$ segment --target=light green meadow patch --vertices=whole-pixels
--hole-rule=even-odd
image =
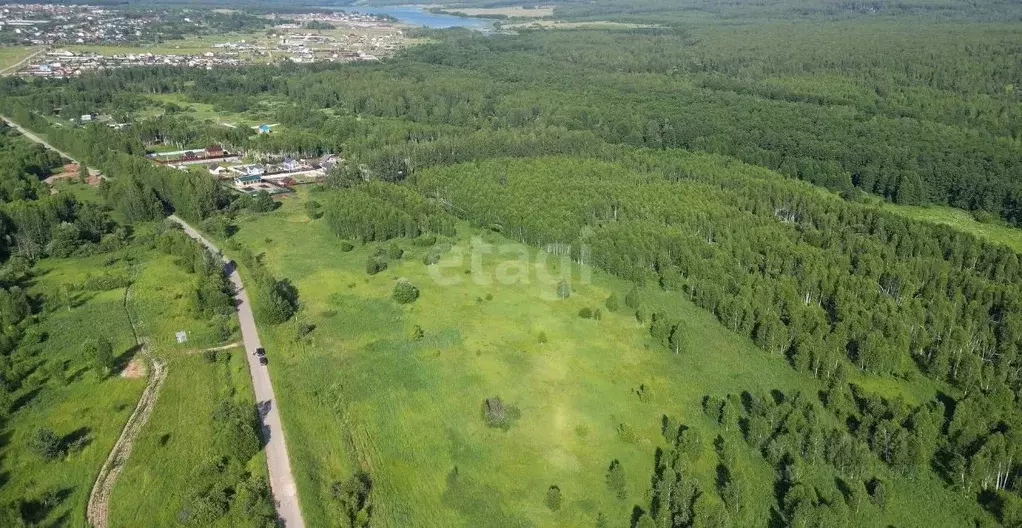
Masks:
[[[289,278],[298,286],[304,308],[297,320],[317,326],[306,338],[296,342],[296,322],[261,329],[285,423],[306,521],[315,525],[335,525],[337,503],[330,496],[330,486],[360,468],[371,472],[376,492],[374,523],[379,526],[437,525],[478,526],[589,525],[601,511],[616,525],[626,523],[633,504],[643,502],[655,449],[661,443],[660,418],[665,411],[687,423],[705,426],[699,404],[702,395],[750,388],[811,387],[778,357],[769,357],[747,341],[722,330],[712,317],[677,297],[648,292],[650,306],[671,302],[690,322],[691,345],[677,357],[649,341],[645,328],[628,312],[610,314],[602,304],[612,290],[623,297],[628,285],[595,270],[590,284],[576,284],[570,299],[556,299],[557,281],[547,282],[535,270],[537,250],[529,250],[529,283],[503,284],[496,279],[498,266],[507,266],[496,252],[485,256],[474,272],[471,259],[452,259],[457,247],[468,248],[475,237],[500,246],[508,241],[462,224],[444,263],[443,281],[459,279],[455,285],[440,285],[421,259],[428,249],[398,239],[406,255],[375,276],[367,276],[363,266],[375,243],[345,253],[323,222],[307,220],[300,195],[272,214],[243,217],[235,240],[260,254],[278,276]],[[495,395],[521,410],[521,418],[507,431],[487,427],[480,411],[484,399]],[[613,459],[621,460],[629,479],[629,501],[619,501],[605,488],[605,471]],[[407,279],[420,289],[420,299],[401,307],[389,297],[397,279]],[[544,504],[545,491],[554,483],[564,492],[564,507],[553,513]],[[708,447],[699,472],[711,480],[716,460]],[[600,322],[577,317],[582,307],[602,308]],[[771,469],[756,458],[748,463],[769,482]],[[653,395],[647,403],[636,395],[641,384]],[[583,270],[569,263],[570,275],[578,280]],[[422,340],[412,339],[416,325],[424,330]],[[556,275],[553,258],[547,260],[547,273]],[[618,432],[622,425],[633,432],[627,440]]]
[[[1022,252],[1022,231],[1016,228],[996,223],[985,223],[975,220],[969,212],[954,208],[934,205],[928,206],[907,206],[891,204],[883,204],[883,208],[888,209],[898,214],[914,219],[932,223],[948,225],[958,230],[969,233],[992,242],[1006,245],[1017,252]]]
[[[76,293],[70,309],[62,302],[56,305],[38,326],[39,343],[31,344],[32,339],[23,340],[19,355],[29,350],[33,372],[14,394],[14,411],[4,425],[6,440],[0,448],[0,471],[6,478],[0,490],[0,502],[25,501],[34,522],[44,525],[86,526],[85,507],[92,484],[144,387],[144,380],[123,378],[115,375],[103,378],[94,370],[92,359],[83,355],[83,344],[86,340],[104,337],[110,340],[119,365],[125,363],[135,354],[134,341],[123,304],[124,288],[109,291]],[[36,298],[60,298],[60,287],[122,266],[107,264],[107,255],[85,259],[41,261],[29,290]],[[66,446],[79,439],[81,449],[69,449],[55,460],[46,461],[28,449],[29,440],[40,426],[52,429]],[[58,498],[55,504],[46,505],[42,499],[48,491]]]

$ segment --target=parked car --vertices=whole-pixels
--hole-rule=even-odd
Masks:
[[[267,365],[268,363],[268,358],[264,357],[266,356],[262,356],[260,357],[259,358],[259,363],[262,365]]]
[[[265,355],[265,349],[262,347],[258,347],[255,352],[255,355],[259,357],[264,357]]]

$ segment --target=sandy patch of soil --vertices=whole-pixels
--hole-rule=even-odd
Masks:
[[[136,358],[129,361],[128,365],[125,368],[120,375],[125,378],[135,379],[144,377],[146,374],[146,367],[144,362]]]

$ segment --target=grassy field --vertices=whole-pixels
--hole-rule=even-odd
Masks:
[[[39,326],[42,342],[30,346],[33,355],[30,382],[15,394],[15,411],[6,424],[0,455],[0,468],[4,483],[0,490],[0,502],[25,500],[32,517],[41,525],[85,526],[85,507],[93,481],[146,383],[143,379],[127,379],[115,375],[102,379],[94,370],[90,359],[82,356],[82,343],[88,339],[105,337],[109,339],[121,365],[135,353],[134,341],[123,303],[124,288],[108,291],[78,293],[69,310],[64,303],[56,306]],[[86,259],[42,261],[37,267],[37,275],[31,288],[32,294],[57,299],[57,292],[62,285],[113,270],[125,273],[128,262],[123,259],[109,261],[106,255]],[[39,427],[50,427],[67,445],[83,437],[84,447],[48,462],[28,450],[28,441]],[[47,494],[56,500],[45,500]]]
[[[0,71],[3,71],[11,67],[40,49],[39,47],[16,46],[0,46]]]
[[[406,256],[375,276],[367,276],[363,266],[375,245],[345,253],[322,221],[310,221],[301,205],[308,193],[302,192],[271,214],[242,218],[236,242],[261,254],[274,272],[292,280],[300,291],[303,309],[293,322],[260,329],[268,353],[307,524],[314,526],[339,525],[339,506],[329,488],[361,469],[374,478],[374,526],[591,526],[600,512],[607,516],[610,526],[626,525],[634,504],[645,504],[655,448],[661,443],[660,420],[664,412],[701,430],[707,446],[717,432],[702,415],[699,403],[703,395],[761,389],[816,390],[814,382],[795,373],[780,357],[765,354],[748,341],[725,330],[710,315],[679,297],[651,289],[644,293],[648,308],[671,304],[687,323],[687,346],[676,356],[654,344],[630,312],[608,313],[602,304],[612,290],[623,296],[629,285],[603,273],[570,266],[574,293],[565,300],[555,298],[556,281],[541,280],[546,272],[530,271],[530,284],[501,284],[492,278],[507,267],[494,254],[484,257],[474,271],[470,258],[456,259],[457,249],[448,253],[440,268],[427,268],[420,259],[427,250],[401,240]],[[970,511],[975,507],[945,491],[939,481],[900,481],[895,499],[898,521],[908,524],[934,500]],[[768,518],[773,491],[773,470],[749,449],[744,451],[756,495],[764,498],[744,514],[749,523]],[[480,413],[484,398],[497,396],[520,409],[522,417],[507,431],[487,427]],[[604,483],[606,468],[615,458],[622,463],[628,478],[629,499],[617,500]],[[397,279],[408,279],[422,291],[418,302],[403,307],[390,298]],[[460,224],[454,247],[469,248],[474,238],[498,245],[507,241]],[[709,447],[695,465],[697,479],[712,484],[716,459]],[[547,488],[559,485],[565,501],[556,513],[543,505]],[[877,388],[932,399],[933,393],[877,383]],[[576,314],[583,308],[604,308],[602,321],[583,319]],[[438,270],[459,284],[441,285],[432,274]],[[310,335],[297,339],[298,326],[316,325]],[[553,257],[543,269],[555,274]],[[424,332],[421,339],[412,338],[417,326]],[[953,526],[962,520],[950,517],[944,525]],[[578,280],[585,273],[591,273],[591,281]]]
[[[575,22],[555,20],[531,20],[529,21],[517,22],[504,24],[500,27],[507,29],[632,29],[648,27],[656,27],[651,25],[610,21],[575,21]]]
[[[79,52],[92,52],[107,55],[116,55],[146,53],[161,54],[197,54],[215,50],[213,44],[231,41],[245,40],[250,41],[265,37],[265,32],[249,32],[245,33],[232,33],[202,36],[192,36],[178,40],[169,40],[158,43],[130,45],[117,45],[85,44],[64,46],[63,49]]]
[[[187,298],[193,278],[176,265],[172,256],[159,255],[146,262],[146,272],[135,286],[135,306],[154,353],[164,358],[168,369],[168,378],[152,416],[135,445],[135,449],[116,486],[111,501],[111,526],[172,525],[186,498],[194,472],[211,457],[214,432],[210,417],[218,401],[223,397],[253,405],[254,399],[243,349],[237,348],[221,353],[220,361],[208,362],[200,351],[223,343],[219,336],[213,335],[207,323],[193,318],[187,309]],[[266,475],[265,457],[261,454],[250,461],[248,469],[254,474]],[[178,330],[187,331],[189,338],[187,343],[177,344],[175,334]],[[229,516],[222,519],[225,525],[237,524],[242,519]],[[240,340],[236,332],[226,341],[235,342]]]
[[[537,6],[529,8],[521,6],[509,6],[507,7],[479,8],[469,8],[457,7],[443,8],[441,12],[453,14],[459,14],[464,16],[481,17],[533,18],[540,18],[553,16],[555,8],[547,6]]]
[[[886,203],[881,207],[917,220],[933,223],[949,225],[957,230],[973,234],[978,237],[1009,246],[1017,252],[1022,252],[1022,231],[1009,226],[995,223],[985,223],[977,221],[969,212],[949,207],[932,205],[926,206],[909,206]]]
[[[242,113],[219,110],[212,104],[189,101],[186,97],[180,94],[156,94],[149,96],[153,101],[161,104],[148,107],[139,112],[138,117],[151,117],[163,114],[164,110],[161,105],[165,103],[172,103],[181,107],[180,114],[185,114],[199,121],[209,121],[214,123],[227,124],[239,127],[251,128],[266,123],[275,124],[270,114],[275,103],[270,100],[261,100],[259,106]],[[279,133],[287,128],[279,125],[272,128],[274,132]],[[166,146],[165,150],[179,150],[174,146]],[[252,130],[253,135],[257,132]]]

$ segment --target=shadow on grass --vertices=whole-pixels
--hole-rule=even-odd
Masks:
[[[20,503],[20,511],[22,519],[29,525],[39,525],[55,508],[61,504],[71,495],[73,488],[69,487],[58,487],[47,490],[39,497],[32,500],[25,500]]]
[[[125,369],[127,365],[136,354],[141,350],[142,346],[139,344],[131,347],[115,358],[113,366],[111,370],[113,372],[120,372]]]
[[[59,448],[64,453],[79,451],[91,443],[91,439],[89,436],[91,432],[91,428],[87,427],[81,427],[62,437],[60,441]]]
[[[41,391],[43,387],[37,387],[16,398],[11,406],[11,412],[13,413],[18,411],[31,403]]]

